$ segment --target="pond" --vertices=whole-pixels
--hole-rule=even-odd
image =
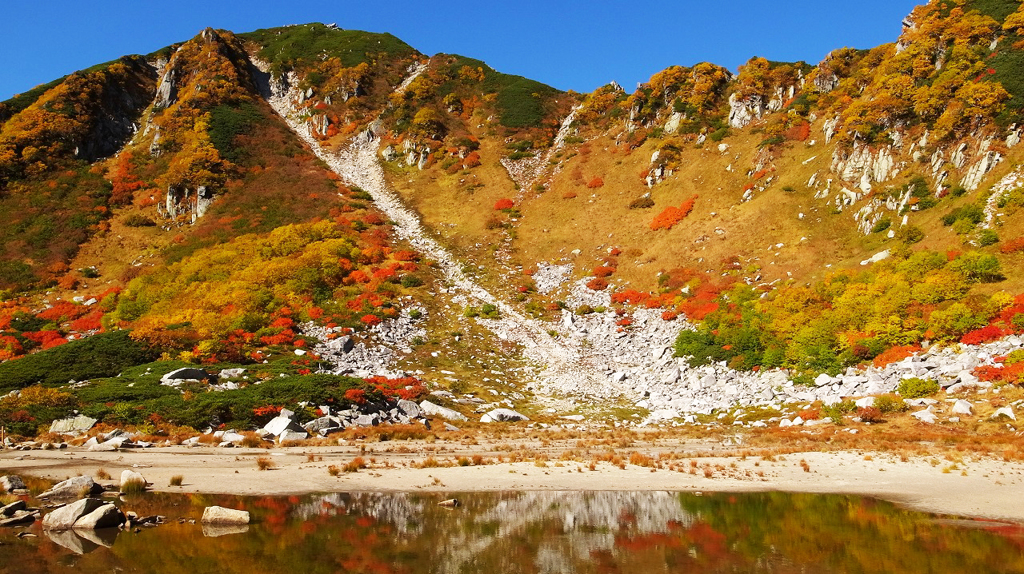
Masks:
[[[459,508],[439,507],[443,495],[420,493],[348,493],[284,497],[243,497],[216,495],[145,494],[122,500],[121,507],[145,515],[160,514],[168,517],[164,525],[125,532],[47,533],[37,523],[27,531],[37,536],[17,537],[21,529],[0,529],[0,572],[26,574],[57,572],[111,572],[251,574],[269,572],[453,573],[754,572],[791,573],[1024,573],[1024,529],[1017,525],[983,521],[943,519],[873,499],[851,496],[777,493],[560,492],[458,493]],[[211,528],[198,524],[204,508],[210,504],[249,510],[254,522],[247,527]]]

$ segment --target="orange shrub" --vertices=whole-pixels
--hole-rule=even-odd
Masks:
[[[595,177],[587,183],[587,187],[593,189],[602,187],[604,184],[603,179],[599,177]]]
[[[609,276],[613,274],[617,270],[613,267],[605,266],[598,266],[593,269],[593,274],[595,277],[604,278]]]
[[[667,208],[654,218],[650,225],[651,230],[669,229],[687,217],[692,210],[695,202],[698,196],[695,195],[682,203],[678,208],[671,206]]]
[[[500,211],[510,209],[515,206],[514,202],[510,199],[506,198],[502,198],[497,201],[494,205],[494,210]]]
[[[608,287],[608,283],[605,279],[599,278],[595,278],[587,282],[586,286],[590,289],[596,291],[602,291]]]

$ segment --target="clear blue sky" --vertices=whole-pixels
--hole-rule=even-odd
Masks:
[[[613,1],[603,0],[539,0],[444,2],[397,0],[349,0],[303,1],[173,0],[165,3],[140,0],[64,0],[38,1],[5,0],[0,18],[0,100],[71,72],[130,53],[147,53],[193,36],[207,26],[240,32],[302,22],[334,22],[343,28],[392,33],[425,54],[456,53],[483,60],[499,71],[526,76],[560,88],[586,92],[615,79],[628,90],[668,66],[710,61],[734,69],[754,55],[774,60],[818,62],[830,50],[844,46],[866,48],[897,40],[901,21],[920,0],[862,0],[842,3],[825,0],[790,0],[783,2],[744,0]]]

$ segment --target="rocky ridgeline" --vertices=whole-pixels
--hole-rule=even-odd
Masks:
[[[569,308],[557,325],[529,319],[463,274],[460,262],[425,231],[417,214],[403,204],[386,182],[377,148],[376,122],[336,153],[321,147],[310,132],[310,127],[295,115],[296,79],[275,79],[265,90],[271,105],[327,165],[351,185],[357,185],[371,194],[375,203],[396,225],[397,234],[437,264],[451,286],[447,291],[454,301],[475,301],[497,305],[502,318],[477,320],[501,339],[518,343],[534,368],[528,389],[536,391],[539,399],[556,404],[561,408],[575,408],[587,400],[626,396],[651,412],[646,422],[677,419],[694,420],[694,415],[753,405],[779,405],[820,400],[831,404],[843,398],[869,396],[893,391],[905,377],[936,378],[949,392],[986,387],[970,373],[975,366],[993,364],[992,357],[1024,346],[1018,336],[980,347],[938,348],[881,369],[849,370],[840,377],[817,377],[814,386],[795,385],[787,372],[777,370],[757,373],[735,371],[719,364],[691,369],[684,359],[673,357],[672,347],[680,330],[688,327],[684,321],[662,321],[659,310],[633,309],[627,316],[631,324],[621,325],[622,318],[611,311],[572,314],[579,306],[609,307],[609,293],[587,290],[583,280],[568,284],[572,265],[541,265],[534,277],[540,292],[550,294],[563,288]],[[335,364],[333,371],[361,375],[388,374],[397,349],[407,346],[388,324],[361,344],[342,337],[328,341],[316,350]],[[576,397],[568,400],[553,400],[564,396]],[[409,334],[405,327],[396,327],[402,333]]]

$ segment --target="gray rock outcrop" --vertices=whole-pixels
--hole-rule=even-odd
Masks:
[[[91,429],[98,421],[96,419],[82,415],[53,421],[50,428],[50,433],[67,434],[76,434],[83,433]]]
[[[86,496],[90,496],[102,492],[103,488],[90,477],[86,476],[76,476],[55,485],[49,490],[41,494],[36,497],[41,499],[54,498],[59,499]]]
[[[505,408],[497,408],[485,414],[481,418],[481,422],[487,423],[494,422],[508,422],[529,421],[530,419],[524,415],[513,410]]]
[[[4,476],[0,476],[0,492],[12,492],[16,490],[26,489],[26,485],[20,477],[16,475],[6,475]]]

